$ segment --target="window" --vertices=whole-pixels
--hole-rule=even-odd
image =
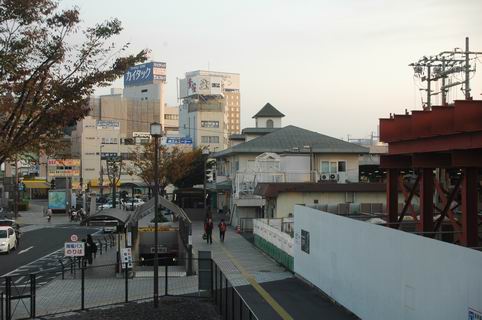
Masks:
[[[201,121],[201,127],[210,128],[219,128],[219,121]]]
[[[338,161],[338,172],[346,172],[346,161]]]
[[[219,143],[219,136],[201,136],[201,143]]]
[[[165,114],[164,117],[165,120],[177,120],[179,119],[179,115],[177,114]]]
[[[143,93],[147,93],[148,91],[148,89],[142,89],[141,92]]]
[[[318,204],[319,202],[319,200],[315,199],[314,202],[314,204]]]
[[[274,124],[273,125],[273,120],[270,119],[266,121],[266,127],[269,128],[273,128]]]
[[[323,173],[331,173],[346,172],[346,161],[322,161],[321,164],[320,172]]]

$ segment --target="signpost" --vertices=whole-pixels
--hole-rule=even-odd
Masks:
[[[70,238],[71,241],[73,242],[77,242],[78,240],[78,236],[74,234],[72,234]]]
[[[85,254],[85,243],[81,242],[66,242],[64,245],[64,255],[67,257],[83,257]]]
[[[121,251],[121,263],[122,267],[124,270],[127,263],[128,268],[132,268],[133,264],[132,266],[133,259],[132,258],[132,253],[131,248],[122,248]]]

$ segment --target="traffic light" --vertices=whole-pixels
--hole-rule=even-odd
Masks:
[[[50,189],[55,189],[55,179],[52,179],[50,183]]]

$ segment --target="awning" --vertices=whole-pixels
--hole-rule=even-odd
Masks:
[[[100,185],[98,179],[91,179],[89,182],[91,187],[99,187]],[[108,178],[106,177],[104,177],[103,186],[106,187],[110,187],[110,183]],[[117,187],[118,187],[122,184],[121,183],[119,180],[117,183]]]
[[[47,181],[43,180],[24,180],[22,181],[25,186],[25,188],[30,189],[48,189],[50,188],[50,184]]]

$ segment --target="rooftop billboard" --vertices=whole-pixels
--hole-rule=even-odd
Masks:
[[[150,84],[160,81],[166,81],[166,63],[162,62],[149,62],[143,64],[137,65],[130,67],[124,75],[124,85],[125,87],[141,85]]]

